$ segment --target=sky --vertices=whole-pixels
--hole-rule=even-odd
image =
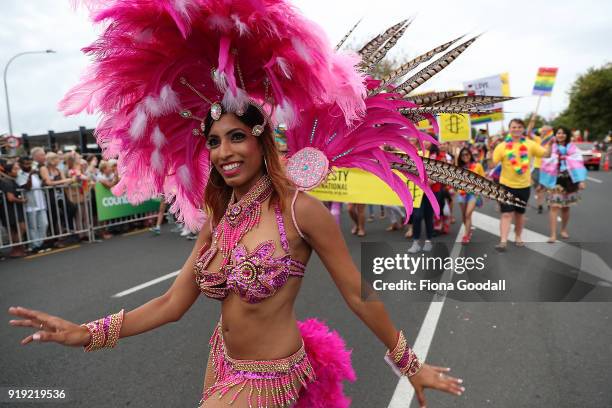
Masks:
[[[422,1],[378,0],[374,2],[362,0],[294,0],[294,4],[309,18],[321,25],[332,43],[336,44],[357,20],[364,19],[348,41],[355,46],[362,45],[373,36],[404,18],[416,17],[413,23],[388,57],[401,61],[409,59],[462,34],[484,34],[453,63],[422,86],[419,91],[461,89],[464,81],[486,77],[505,72],[509,73],[511,95],[522,98],[505,103],[506,121],[514,117],[523,117],[535,108],[537,100],[531,93],[538,66],[559,67],[559,72],[552,96],[542,98],[539,113],[549,119],[565,109],[568,103],[567,93],[573,81],[590,67],[599,66],[612,60],[610,41],[612,37],[612,0],[496,0],[438,0]],[[97,121],[96,115],[80,115],[65,117],[57,111],[57,103],[76,81],[90,61],[79,50],[94,41],[101,28],[92,26],[84,9],[72,10],[69,0],[0,0],[0,70],[4,68],[11,57],[23,51],[55,50],[56,54],[35,54],[18,57],[11,63],[7,76],[14,134],[40,134],[52,130],[57,132],[75,130],[80,126],[94,127]],[[9,133],[5,99],[0,100],[0,134]],[[491,125],[491,131],[497,131],[502,125],[498,122]]]

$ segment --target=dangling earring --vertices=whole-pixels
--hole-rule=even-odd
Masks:
[[[223,186],[216,185],[213,181],[213,174],[214,166],[211,161],[210,163],[209,161],[210,169],[208,179],[208,183],[210,183],[213,187],[218,188],[223,188]]]
[[[263,156],[264,160],[264,163],[266,171],[266,173],[270,173],[268,171],[267,161],[265,155]]]

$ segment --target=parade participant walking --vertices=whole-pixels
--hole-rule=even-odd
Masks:
[[[366,204],[354,203],[347,203],[347,210],[353,224],[351,231],[351,233],[360,237],[366,237],[365,226],[365,216]]]
[[[462,243],[466,244],[470,242],[472,235],[472,215],[476,206],[482,205],[482,198],[478,195],[474,193],[470,193],[463,190],[459,190],[456,195],[461,211],[464,228],[464,235],[462,238]],[[459,152],[457,165],[467,169],[485,178],[485,172],[482,165],[476,160],[469,148],[465,147]]]
[[[544,148],[525,136],[525,123],[520,119],[511,119],[509,126],[509,133],[502,142],[496,146],[493,155],[493,164],[501,163],[500,184],[513,194],[525,202],[529,201],[531,180],[529,164],[534,157],[549,157],[551,153],[550,143]],[[501,203],[500,208],[502,213],[500,223],[500,241],[496,246],[497,251],[506,251],[507,241],[511,225],[514,217],[515,244],[520,247],[525,245],[521,236],[524,224],[525,207]]]
[[[583,162],[583,158],[581,153],[574,143],[570,142],[570,131],[561,127],[555,131],[555,140],[550,158],[543,159],[539,181],[546,189],[546,202],[550,208],[549,217],[550,230],[549,243],[554,243],[557,238],[557,217],[561,211],[561,229],[560,234],[563,239],[569,239],[568,226],[570,215],[570,207],[576,204],[580,199],[579,190],[584,189],[587,172]]]
[[[430,186],[428,186],[433,194],[430,196],[423,195],[420,206],[415,209],[411,217],[413,229],[413,242],[407,252],[413,254],[421,251],[428,252],[433,249],[433,245],[431,241],[433,237],[434,227],[434,208],[431,200],[435,201],[436,208],[439,208],[437,197],[435,195],[436,192],[433,187],[440,183],[430,182]],[[423,150],[418,153],[423,157],[436,159],[435,154],[432,154],[432,144],[430,140],[426,140],[423,144]],[[423,222],[425,225],[425,232],[426,238],[422,245],[420,241]]]

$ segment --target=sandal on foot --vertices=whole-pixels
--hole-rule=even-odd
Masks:
[[[496,245],[495,244],[495,249],[499,252],[505,252],[507,247],[507,243],[505,242],[501,242]]]

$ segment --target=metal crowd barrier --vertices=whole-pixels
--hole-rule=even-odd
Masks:
[[[133,215],[100,222],[95,218],[93,209],[96,204],[93,200],[92,190],[83,191],[79,185],[45,187],[30,190],[18,189],[16,193],[17,197],[25,197],[30,201],[34,201],[35,193],[39,192],[43,194],[45,206],[45,210],[28,211],[28,204],[10,203],[7,195],[0,190],[0,249],[10,248],[22,245],[38,246],[43,242],[71,237],[85,239],[90,242],[96,241],[95,235],[97,231],[116,226],[156,218],[158,213],[154,212]],[[41,223],[46,225],[43,230],[43,234],[38,235],[35,226]]]

